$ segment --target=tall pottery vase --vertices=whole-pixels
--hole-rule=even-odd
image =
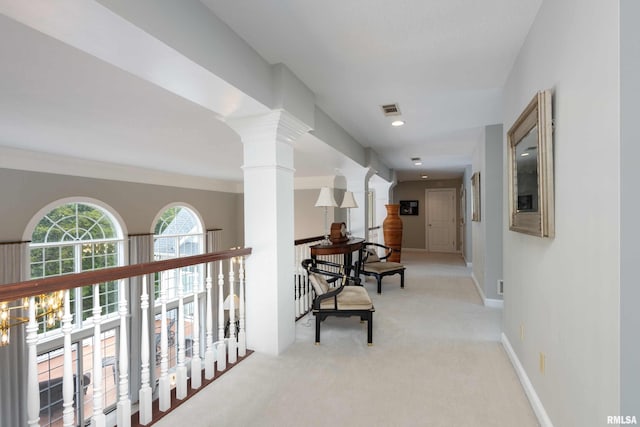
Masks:
[[[399,216],[399,204],[389,204],[385,206],[387,210],[387,216],[383,222],[383,230],[385,245],[390,247],[394,250],[388,260],[388,261],[395,262],[400,262],[401,256],[402,234],[403,225],[400,217]]]

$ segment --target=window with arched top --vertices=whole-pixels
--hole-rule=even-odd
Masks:
[[[163,260],[200,254],[204,252],[204,236],[202,222],[194,210],[184,205],[175,205],[167,208],[160,214],[154,225],[154,260]],[[178,288],[187,293],[193,290],[194,281],[199,279],[201,269],[197,266],[180,269],[176,271],[164,272],[162,279],[165,285],[166,295],[168,299],[176,298]],[[160,278],[156,279],[156,297],[160,297]]]
[[[99,206],[89,203],[73,202],[59,205],[46,213],[35,226],[31,236],[30,251],[30,275],[32,279],[80,272],[123,265],[123,234],[120,226],[111,213]],[[74,322],[78,325],[91,316],[93,292],[92,287],[88,286],[71,292],[71,300]],[[100,296],[104,314],[116,313],[118,299],[116,282],[100,284]],[[60,326],[43,324],[41,328],[41,333]]]
[[[163,289],[167,310],[168,362],[170,370],[177,362],[177,332],[178,302],[180,294],[183,294],[184,302],[186,345],[187,358],[190,354],[192,338],[193,310],[193,291],[203,292],[203,269],[201,265],[197,265],[173,270],[164,271],[155,275],[156,363],[156,374],[159,375],[160,337],[160,315]],[[156,261],[200,254],[204,252],[204,229],[201,219],[195,210],[183,204],[174,204],[164,209],[157,218],[154,224],[154,257]]]
[[[46,207],[33,218],[27,231],[31,236],[29,270],[32,279],[69,274],[118,266],[125,263],[123,226],[107,208],[100,205],[99,201],[84,201],[64,200]],[[86,333],[92,325],[94,289],[91,285],[70,290],[71,311],[73,316],[72,347],[72,360],[74,375],[83,384],[74,391],[74,408],[76,420],[84,420],[79,424],[86,425],[92,413],[90,393],[80,392],[88,389],[94,372],[92,359],[94,339]],[[60,324],[52,318],[39,320],[38,375],[40,395],[40,426],[62,425],[61,401],[58,395],[64,350]],[[103,328],[99,343],[103,354],[103,371],[107,373],[107,367],[117,365],[117,350],[116,339],[117,333],[118,285],[115,281],[98,284]],[[115,407],[117,381],[115,376],[105,375],[103,383],[104,407],[108,411]]]

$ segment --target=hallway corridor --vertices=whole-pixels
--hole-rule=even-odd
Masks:
[[[525,427],[539,425],[500,341],[501,310],[483,306],[471,279],[470,272],[459,255],[435,254],[408,251],[403,253],[403,261],[407,267],[405,290],[400,289],[398,276],[385,278],[381,295],[376,294],[375,280],[369,278],[365,285],[375,304],[373,347],[366,347],[366,324],[360,324],[357,318],[328,318],[322,326],[321,346],[314,346],[314,316],[308,316],[297,323],[295,343],[283,354],[277,357],[255,353],[186,403],[159,421],[156,425],[165,427],[181,425],[192,427],[217,426],[426,426],[482,427],[486,426]]]

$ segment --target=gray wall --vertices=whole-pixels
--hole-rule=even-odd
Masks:
[[[314,207],[321,189],[298,189],[294,191],[294,239],[300,239],[324,235],[324,208]],[[330,227],[332,222],[347,222],[347,216],[346,209],[336,208],[328,208],[328,226]],[[341,189],[333,189],[335,201],[340,206],[344,196],[345,190]]]
[[[485,128],[483,139],[478,142],[473,157],[472,173],[480,172],[480,221],[472,222],[472,242],[473,276],[481,289],[485,299],[499,300],[503,297],[497,293],[497,281],[502,278],[503,213],[506,207],[503,201],[503,162],[502,158],[503,144],[503,125],[490,125]],[[471,187],[469,182],[469,189],[472,194]]]
[[[540,238],[510,231],[504,233],[504,276],[505,284],[503,330],[553,425],[591,427],[606,425],[607,416],[620,414],[620,201],[620,69],[619,64],[620,2],[593,0],[554,0],[543,2],[505,84],[503,109],[505,130],[509,129],[537,91],[549,88],[553,89],[555,204],[555,238]],[[631,172],[637,166],[637,156],[629,156],[629,160],[621,157]],[[546,372],[540,372],[539,353],[546,354]],[[633,8],[630,26],[637,26],[637,7]],[[637,126],[637,108],[631,108],[633,125]],[[637,208],[633,206],[630,222],[637,221]],[[632,172],[631,186],[638,184],[637,172]],[[637,29],[630,41],[637,47]],[[632,271],[633,279],[637,288],[637,271]],[[524,339],[520,334],[521,325],[524,329]],[[632,80],[637,79],[636,66]],[[629,230],[638,230],[635,223]]]
[[[186,203],[195,208],[202,217],[207,229],[222,228],[221,247],[225,248],[242,245],[243,214],[238,200],[243,198],[242,194],[230,193],[115,181],[45,173],[0,169],[0,213],[0,242],[21,241],[29,221],[45,206],[59,199],[71,197],[88,197],[99,200],[113,208],[121,217],[129,234],[141,234],[151,232],[154,220],[162,208],[171,203],[178,202]]]
[[[485,265],[484,292],[487,298],[494,299],[503,299],[497,292],[497,281],[502,279],[503,255],[503,213],[506,208],[503,198],[502,190],[503,184],[503,161],[502,157],[503,145],[503,125],[490,125],[485,128],[485,173],[481,176],[483,189],[482,194],[482,219],[485,229]]]
[[[638,265],[640,265],[640,252],[637,247],[640,240],[640,224],[637,219],[640,208],[640,199],[637,185],[640,181],[640,169],[637,162],[640,157],[640,129],[637,124],[640,113],[640,31],[637,20],[640,15],[640,3],[636,0],[621,0],[620,5],[621,44],[620,48],[621,126],[621,235],[620,302],[621,306],[620,321],[621,326],[620,337],[621,352],[620,358],[621,400],[621,415],[640,415],[640,341],[637,336],[640,329],[640,311],[637,306],[640,299],[640,286],[638,286]]]
[[[472,263],[473,261],[472,251],[473,239],[472,229],[471,212],[472,189],[471,184],[472,168],[470,164],[465,169],[463,178],[463,182],[465,190],[465,204],[466,210],[464,214],[464,230],[463,251],[463,255],[467,263]]]
[[[426,189],[449,188],[455,189],[456,211],[457,224],[459,224],[461,217],[459,199],[459,193],[462,182],[462,178],[458,179],[442,180],[407,181],[398,183],[393,190],[393,203],[397,204],[401,200],[418,200],[419,204],[419,215],[415,216],[401,215],[400,217],[403,223],[403,231],[402,248],[426,249]],[[459,231],[459,227],[456,226],[456,250],[461,250]]]

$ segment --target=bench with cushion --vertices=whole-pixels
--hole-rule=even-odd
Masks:
[[[372,346],[372,317],[375,310],[371,300],[365,288],[357,285],[358,280],[343,273],[341,265],[317,259],[306,259],[301,263],[308,273],[309,278],[316,295],[313,302],[312,311],[316,319],[315,341],[317,346],[320,342],[320,325],[328,316],[345,317],[357,316],[362,321],[367,321],[368,326],[367,339],[368,345]],[[335,270],[341,271],[336,274]],[[349,283],[356,283],[355,286]]]
[[[393,251],[390,247],[375,243],[365,242],[361,248],[357,270],[359,274],[376,277],[377,283],[377,293],[381,295],[381,282],[383,277],[392,275],[399,274],[401,279],[401,288],[404,288],[404,277],[405,267],[401,263],[386,261]],[[383,257],[378,256],[377,248],[385,249]]]

